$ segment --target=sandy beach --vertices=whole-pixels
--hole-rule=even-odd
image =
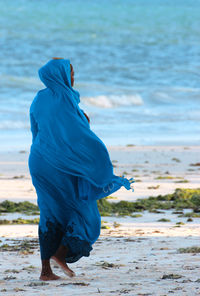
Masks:
[[[200,295],[200,277],[199,273],[200,259],[198,252],[187,253],[181,252],[179,248],[199,247],[200,231],[200,218],[194,218],[189,222],[187,217],[180,217],[171,210],[162,210],[156,213],[151,213],[147,211],[142,212],[136,217],[120,217],[116,216],[108,217],[102,217],[102,225],[107,225],[101,232],[101,236],[95,244],[89,258],[83,258],[71,266],[77,276],[73,279],[68,278],[58,268],[54,267],[54,272],[61,276],[60,280],[53,282],[39,282],[40,266],[40,259],[37,232],[37,225],[0,225],[0,271],[1,275],[0,282],[0,289],[1,295],[52,295],[129,295],[133,296],[146,295],[162,296],[167,295]],[[115,193],[110,201],[115,202],[120,200],[129,201],[172,193],[178,188],[189,188],[193,189],[200,188],[200,167],[199,160],[200,146],[135,146],[130,144],[126,146],[116,146],[108,147],[116,174],[135,178],[134,192],[122,189]],[[36,195],[30,179],[27,163],[28,151],[20,151],[13,153],[0,153],[0,202],[6,200],[18,202],[23,201],[29,201],[36,204]],[[25,216],[21,213],[1,214],[1,219],[14,219]],[[166,222],[157,221],[164,218]],[[185,214],[190,210],[184,210]]]

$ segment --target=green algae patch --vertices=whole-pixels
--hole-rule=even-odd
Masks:
[[[43,282],[32,282],[24,286],[31,287],[37,287],[40,286],[38,287],[42,286],[49,285],[49,283]]]
[[[121,226],[121,224],[120,224],[115,221],[114,222],[113,224],[114,228],[117,228]]]
[[[28,219],[18,218],[19,219],[11,220],[5,220],[7,219],[0,220],[0,225],[15,225],[30,224],[38,224],[39,222],[39,218],[32,219]]]
[[[113,203],[105,199],[98,200],[98,206],[101,216],[110,216],[114,215],[121,216],[131,216],[135,212],[141,212],[145,210],[152,212],[156,212],[160,209],[164,210],[173,209],[178,210],[189,209],[193,209],[195,212],[200,211],[200,188],[196,189],[176,189],[174,193],[166,195],[159,195],[156,197],[151,197],[144,199],[139,199],[134,202],[124,201]]]
[[[152,209],[148,211],[151,213],[162,214],[164,214],[164,212],[156,209]]]
[[[96,262],[95,265],[98,266],[102,267],[104,269],[114,268],[118,268],[125,265],[120,264],[108,263],[110,262],[102,261],[104,262]]]
[[[189,183],[191,181],[184,179],[182,180],[176,181],[173,183]]]
[[[192,218],[188,218],[187,221],[188,222],[192,222],[194,220]]]
[[[175,157],[171,159],[173,160],[171,161],[174,161],[180,163],[181,162],[180,159],[179,159]]]
[[[171,220],[170,219],[162,218],[156,221],[161,222],[171,222]]]
[[[163,279],[178,279],[182,278],[182,275],[174,274],[165,274],[160,278]]]
[[[124,216],[132,214],[134,212],[144,210],[144,208],[140,206],[140,204],[136,202],[132,202],[122,201],[116,203],[112,203],[108,201],[105,199],[102,199],[98,200],[98,206],[101,216],[111,216],[113,215]]]
[[[21,268],[23,269],[21,270],[28,271],[28,273],[33,272],[35,271],[36,267],[32,265],[30,265],[26,267]]]
[[[17,287],[13,289],[15,290],[13,291],[18,292],[22,292],[27,290],[20,288]]]
[[[20,270],[12,269],[8,269],[3,272],[5,273],[20,273]]]
[[[140,214],[131,214],[133,215],[129,215],[133,218],[138,218],[143,216]]]
[[[185,225],[185,223],[183,222],[176,222],[176,225]]]
[[[193,167],[197,166],[200,166],[200,165],[199,161],[198,163],[191,163],[190,166],[195,166]]]
[[[104,198],[109,199],[115,199],[116,201],[117,197],[113,196],[108,196]]]
[[[29,202],[30,201],[18,202],[14,202],[6,200],[0,203],[0,213],[11,213],[16,212],[27,213],[38,212],[39,210],[38,206],[34,204]]]
[[[16,277],[11,275],[12,276],[7,276],[2,279],[7,281],[16,279]]]
[[[12,224],[12,221],[4,219],[1,219],[0,221],[0,225],[5,225]]]
[[[106,225],[102,225],[101,228],[102,229],[110,229],[112,228]]]
[[[181,253],[200,253],[200,247],[194,246],[193,247],[181,248],[178,249],[178,252]]]
[[[159,176],[154,179],[156,180],[169,180],[176,179],[176,177],[170,176]]]
[[[29,254],[33,254],[35,249],[38,249],[38,240],[36,239],[33,239],[29,240],[24,240],[20,241],[18,240],[14,240],[14,244],[10,245],[8,244],[4,244],[0,246],[0,252],[19,252],[21,254],[25,255]]]
[[[155,190],[160,188],[160,185],[155,185],[157,186],[152,186],[146,187],[149,189],[154,189]]]
[[[26,177],[24,175],[20,175],[18,176],[13,176],[13,179],[22,179]]]
[[[108,223],[107,221],[103,221],[102,219],[101,224],[101,229],[110,229],[111,227],[107,225],[104,225]]]
[[[191,213],[187,213],[179,215],[178,217],[187,217],[192,218],[190,217],[195,218],[200,218],[200,211],[199,213],[193,212],[189,212]]]
[[[128,172],[127,171],[123,171],[122,175],[128,175]]]
[[[146,210],[150,212],[158,213],[160,209],[161,210],[175,209],[173,210],[178,211],[185,209],[192,209],[194,214],[185,214],[184,217],[199,217],[200,213],[200,188],[196,189],[176,189],[174,193],[165,195],[159,195],[155,197],[150,196],[149,198],[143,199],[139,199],[133,202],[126,201],[112,202],[108,200],[112,198],[110,197],[104,198],[97,201],[98,206],[101,216],[129,216],[134,215],[135,212],[142,212]],[[9,201],[5,201],[0,204],[0,212],[5,213],[10,213],[19,212],[29,214],[35,213],[39,214],[39,210],[38,206],[34,204],[27,201],[17,203]],[[38,224],[40,218],[32,219],[25,219],[19,218],[11,221],[7,220],[0,220],[0,224]]]
[[[181,215],[185,214],[182,212],[184,211],[173,211],[172,214],[176,214],[180,215],[181,218]]]
[[[163,195],[160,195],[156,197],[158,201],[169,202],[171,203],[171,208],[180,209],[188,208],[189,209],[194,209],[196,212],[200,207],[200,188],[196,189],[176,189],[174,193],[162,196]]]

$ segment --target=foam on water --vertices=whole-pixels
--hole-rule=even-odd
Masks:
[[[8,130],[25,129],[29,129],[30,125],[29,126],[29,121],[25,120],[26,121],[18,120],[19,121],[15,120],[16,121],[12,120],[1,120],[0,123],[0,130]]]
[[[17,76],[11,75],[4,75],[0,74],[0,79],[2,84],[9,83],[14,83],[12,84],[16,85],[14,84],[19,85],[32,84],[33,86],[33,84],[37,86],[41,86],[41,84],[40,80],[36,77]]]
[[[112,95],[107,96],[103,95],[94,97],[83,97],[82,99],[83,103],[91,105],[102,108],[110,108],[122,106],[127,106],[142,105],[143,103],[142,97],[140,95],[136,94],[137,95],[120,95],[122,96]]]

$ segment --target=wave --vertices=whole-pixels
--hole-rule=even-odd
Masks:
[[[159,105],[168,104],[184,104],[184,105],[193,103],[195,104],[199,104],[200,92],[200,88],[184,87],[167,87],[169,88],[164,88],[154,89],[150,91],[147,97],[147,102]]]
[[[19,121],[13,120],[1,120],[0,123],[0,130],[5,130],[14,129],[12,130],[19,129],[30,129],[30,125],[28,120],[26,121],[21,121],[17,120]]]
[[[110,108],[122,106],[142,105],[144,104],[143,100],[141,96],[137,94],[133,95],[118,95],[120,96],[114,95],[107,95],[109,96],[103,95],[92,97],[84,97],[81,99],[83,103],[101,108]]]
[[[1,82],[5,85],[20,85],[18,86],[25,85],[29,85],[40,86],[42,85],[41,81],[37,78],[36,77],[32,77],[18,76],[1,74],[0,77]]]

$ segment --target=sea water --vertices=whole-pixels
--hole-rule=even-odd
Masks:
[[[81,107],[90,117],[92,130],[98,134],[107,145],[124,145],[128,144],[143,145],[195,145],[200,144],[200,19],[200,0],[59,0],[36,0],[28,1],[24,0],[6,1],[0,0],[0,150],[28,149],[31,142],[29,118],[29,107],[37,91],[44,87],[38,78],[37,71],[45,63],[54,56],[59,57],[69,58],[74,67],[75,73],[75,87],[81,94]]]

